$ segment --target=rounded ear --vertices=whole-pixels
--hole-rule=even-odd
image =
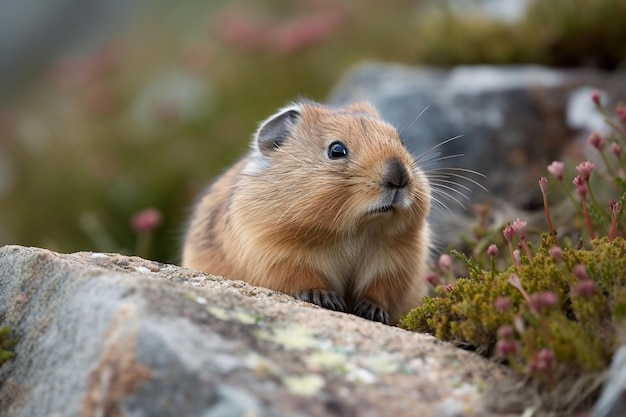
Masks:
[[[283,109],[262,123],[257,132],[255,140],[259,151],[264,155],[268,155],[283,144],[295,126],[301,114],[301,109],[297,106],[292,106]]]

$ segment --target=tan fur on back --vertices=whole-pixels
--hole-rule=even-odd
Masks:
[[[267,157],[254,149],[215,181],[201,198],[192,215],[183,248],[183,266],[284,292],[296,296],[305,289],[323,289],[336,291],[350,303],[355,297],[366,296],[385,309],[393,323],[411,308],[419,304],[425,291],[424,272],[430,238],[426,219],[430,205],[430,189],[427,179],[402,144],[395,129],[383,121],[372,107],[362,102],[343,108],[333,108],[309,102],[292,105],[301,114],[287,140]],[[409,176],[405,197],[400,205],[382,214],[367,213],[380,206],[388,193],[382,184],[390,160],[396,160],[408,169]],[[329,159],[327,149],[330,143],[341,140],[349,150],[348,158],[340,160]]]

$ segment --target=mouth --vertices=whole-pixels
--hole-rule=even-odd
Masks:
[[[393,210],[393,206],[391,205],[385,205],[383,206],[377,207],[369,210],[367,213],[368,217],[369,216],[377,215],[387,213]]]

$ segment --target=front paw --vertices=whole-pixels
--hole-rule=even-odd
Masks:
[[[363,297],[359,297],[355,302],[353,310],[353,314],[364,318],[369,320],[374,321],[380,322],[384,324],[389,324],[389,317],[387,312],[380,306],[374,303],[370,299]]]
[[[301,300],[318,305],[324,308],[336,311],[346,312],[347,308],[346,304],[343,298],[333,291],[316,289],[308,289],[300,292],[297,297]]]

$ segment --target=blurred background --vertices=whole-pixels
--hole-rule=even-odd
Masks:
[[[613,71],[624,67],[626,51],[626,0],[431,0],[262,0],[208,1],[188,0],[175,2],[134,0],[0,0],[0,244],[32,245],[63,252],[90,250],[134,254],[176,264],[185,221],[196,196],[214,176],[244,153],[258,122],[300,95],[324,102],[332,87],[355,64],[369,60],[441,67],[478,63],[495,64],[535,63],[553,67],[590,67]]]

